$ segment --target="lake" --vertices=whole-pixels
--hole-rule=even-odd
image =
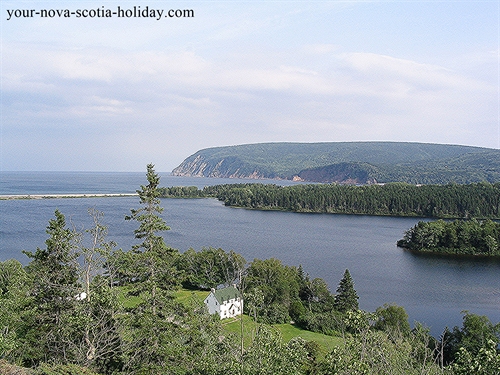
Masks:
[[[371,311],[387,302],[404,306],[410,317],[410,322],[419,321],[430,327],[433,335],[438,336],[446,326],[461,325],[461,310],[488,316],[494,322],[500,322],[500,262],[486,259],[466,259],[415,255],[396,247],[396,241],[401,238],[406,230],[416,224],[419,219],[349,215],[316,214],[250,210],[226,207],[216,199],[162,199],[162,205],[165,209],[163,217],[172,230],[164,232],[165,243],[182,251],[191,247],[197,250],[210,246],[240,252],[247,261],[274,257],[289,265],[302,265],[311,278],[323,277],[334,293],[346,267],[351,272],[359,296],[360,308]],[[139,207],[139,197],[114,197],[110,198],[73,198],[14,200],[0,200],[0,261],[15,258],[26,264],[29,260],[20,250],[35,251],[37,247],[44,247],[45,229],[57,207],[78,230],[91,225],[86,209],[94,207],[105,213],[104,220],[109,229],[109,240],[114,240],[124,251],[136,243],[132,233],[138,224],[124,220],[130,209]],[[107,173],[1,172],[0,177],[0,194],[130,193],[146,182],[144,173]],[[224,183],[248,182],[248,180],[192,178],[175,177],[162,174],[161,186],[202,186]],[[273,183],[292,184],[286,181],[264,181]]]

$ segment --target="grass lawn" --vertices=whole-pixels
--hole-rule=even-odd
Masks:
[[[334,346],[342,345],[343,341],[341,337],[336,337],[310,331],[305,330],[290,324],[278,324],[273,326],[278,329],[281,333],[285,342],[289,341],[294,337],[298,336],[302,338],[307,341],[315,341],[324,349],[328,352],[332,350]]]
[[[288,342],[295,337],[300,337],[307,341],[316,341],[320,346],[323,353],[329,353],[334,347],[342,344],[342,338],[330,336],[315,332],[307,331],[290,324],[276,324],[271,326],[280,332],[284,341]],[[244,346],[250,346],[258,326],[258,324],[253,321],[254,320],[245,314],[243,317],[243,324]],[[241,323],[239,318],[234,318],[232,319],[225,319],[221,321],[226,332],[234,334],[238,337],[241,337]]]
[[[199,300],[199,302],[203,303],[204,299],[208,296],[210,292],[208,291],[192,290],[184,289],[180,289],[174,293],[175,296],[178,301],[183,303],[188,302],[191,298],[195,298]]]
[[[118,291],[118,298],[120,303],[126,308],[132,308],[137,306],[143,299],[139,296],[132,296],[127,293],[132,289],[130,286],[121,286],[117,287]],[[203,300],[208,296],[209,292],[207,291],[194,290],[180,289],[174,293],[175,298],[182,303],[187,303],[193,297],[199,300],[200,303],[203,303]]]
[[[137,306],[142,300],[142,298],[138,296],[134,296],[128,295],[128,292],[132,289],[130,286],[126,285],[127,286],[121,286],[116,288],[118,291],[118,298],[119,302],[123,307],[128,308],[132,308]]]

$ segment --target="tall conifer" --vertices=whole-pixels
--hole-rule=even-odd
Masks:
[[[50,361],[58,363],[63,363],[71,359],[69,348],[73,339],[73,332],[70,332],[72,326],[68,323],[74,313],[77,301],[76,297],[80,292],[79,271],[76,249],[76,233],[67,227],[64,215],[56,210],[54,219],[49,220],[49,224],[46,231],[49,237],[46,241],[46,249],[37,249],[35,253],[23,251],[32,260],[26,269],[33,279],[29,294],[29,298],[24,319],[28,326],[27,341],[24,348],[31,360],[36,363],[40,361]]]
[[[348,269],[346,269],[337,289],[335,299],[334,305],[335,309],[341,312],[353,311],[358,310],[358,296],[354,288],[354,284],[351,276]]]
[[[161,178],[154,170],[154,164],[147,164],[147,176],[148,186],[141,185],[141,189],[137,191],[142,206],[138,209],[132,209],[130,216],[126,216],[125,220],[136,220],[140,225],[135,231],[135,238],[143,240],[140,244],[134,246],[127,257],[129,263],[133,288],[132,293],[141,296],[142,302],[134,309],[134,313],[130,315],[129,325],[130,333],[125,344],[126,362],[124,371],[134,373],[160,373],[160,369],[167,369],[170,359],[182,356],[182,345],[176,343],[177,337],[182,337],[179,333],[179,326],[176,320],[179,307],[173,299],[172,290],[176,287],[177,279],[177,272],[174,266],[174,261],[178,252],[166,246],[163,237],[158,233],[170,229],[160,215],[163,209],[160,205],[158,186]]]

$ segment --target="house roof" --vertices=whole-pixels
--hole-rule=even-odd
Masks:
[[[222,304],[223,302],[228,301],[231,299],[235,299],[241,296],[238,290],[233,286],[231,286],[224,288],[216,290],[215,289],[214,295],[218,302]]]

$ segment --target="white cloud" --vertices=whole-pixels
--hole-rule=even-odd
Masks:
[[[197,9],[199,16],[195,22],[150,23],[143,21],[78,23],[63,36],[64,23],[53,20],[32,21],[37,33],[21,28],[19,21],[2,39],[2,126],[5,154],[9,159],[23,159],[18,148],[10,146],[22,144],[22,136],[42,156],[44,152],[37,143],[43,134],[51,140],[63,128],[70,150],[98,137],[103,144],[114,144],[102,149],[109,159],[129,165],[133,155],[125,149],[137,141],[143,149],[170,160],[172,169],[185,157],[199,148],[228,144],[270,141],[322,141],[383,140],[457,143],[499,147],[498,130],[498,51],[488,48],[456,53],[453,59],[436,57],[439,53],[431,50],[432,60],[423,54],[409,55],[398,51],[397,45],[390,45],[393,52],[377,50],[369,45],[356,48],[347,43],[342,33],[331,32],[325,20],[333,16],[347,34],[358,32],[354,23],[347,29],[349,23],[342,18],[354,14],[362,5],[350,5],[346,14],[340,5],[331,13],[321,16],[305,3],[287,4],[278,2],[269,7],[263,3],[245,12],[235,11],[239,7],[222,3]],[[53,161],[63,163],[64,157],[55,157]],[[330,5],[321,4],[323,10],[328,10]],[[30,140],[28,133],[38,136]]]

